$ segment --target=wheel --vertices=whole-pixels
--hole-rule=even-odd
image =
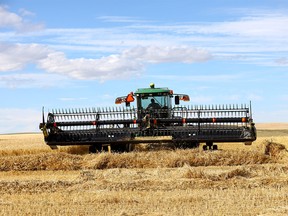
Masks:
[[[218,146],[216,145],[214,145],[212,146],[213,150],[218,150]]]
[[[207,149],[209,147],[210,150],[212,150],[213,142],[212,141],[208,141],[207,143],[206,141]]]
[[[124,144],[120,144],[118,145],[111,145],[111,148],[112,152],[121,153],[125,152],[126,150],[126,145]]]
[[[97,149],[95,145],[91,145],[90,147],[89,145],[89,153],[96,153],[97,151]]]
[[[191,144],[191,148],[198,148],[200,144],[199,142],[192,142]]]
[[[208,148],[208,146],[207,145],[203,145],[203,149],[205,152]]]
[[[93,145],[89,146],[89,153],[100,153],[102,150],[102,145]]]

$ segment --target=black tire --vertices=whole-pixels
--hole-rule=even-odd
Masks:
[[[102,150],[102,145],[93,145],[89,146],[89,153],[100,153]]]
[[[191,144],[191,148],[198,148],[200,145],[200,143],[198,142],[192,142]]]
[[[203,145],[203,151],[207,151],[208,147],[207,145]]]
[[[126,151],[126,145],[124,144],[120,144],[118,145],[111,145],[111,151],[114,152],[118,153],[122,153]]]
[[[91,145],[90,147],[89,145],[89,153],[96,153],[97,151],[97,149],[95,145]]]

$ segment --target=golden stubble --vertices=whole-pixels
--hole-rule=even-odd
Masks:
[[[209,151],[203,152],[201,148],[184,150],[176,149],[152,150],[142,145],[134,152],[120,154],[114,153],[88,154],[88,147],[67,147],[54,151],[45,145],[41,134],[0,135],[0,142],[0,215],[7,215],[169,215],[288,215],[288,155],[287,151],[288,135],[286,130],[270,131],[263,130],[258,132],[258,139],[250,147],[243,144],[218,144],[220,151]]]

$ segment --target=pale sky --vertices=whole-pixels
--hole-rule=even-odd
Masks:
[[[31,0],[0,0],[0,133],[29,132],[37,132],[43,105],[46,112],[54,108],[112,107],[116,97],[126,95],[137,88],[148,87],[152,81],[158,87],[169,87],[176,93],[189,94],[191,101],[184,105],[239,104],[248,104],[252,102],[253,116],[255,123],[272,122],[288,122],[288,89],[287,85],[288,75],[288,0],[244,0],[240,1],[222,0],[147,0],[143,1],[127,0],[84,0],[80,1],[54,0],[47,1]]]

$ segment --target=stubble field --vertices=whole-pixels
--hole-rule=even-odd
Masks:
[[[24,134],[0,135],[0,215],[130,215],[253,215],[288,215],[288,124],[266,124],[258,126],[258,139],[250,147],[243,144],[218,144],[219,151],[202,151],[202,148],[185,150],[159,149],[153,149],[141,146],[134,152],[118,154],[114,153],[88,154],[88,147],[68,147],[52,150],[44,144],[42,134]]]

